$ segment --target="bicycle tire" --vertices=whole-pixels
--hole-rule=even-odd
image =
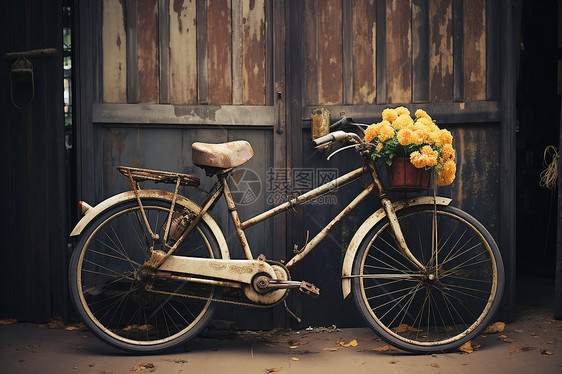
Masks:
[[[162,280],[138,277],[135,273],[150,255],[150,246],[160,249],[165,249],[161,244],[171,201],[153,198],[141,198],[147,218],[154,233],[159,234],[159,239],[153,240],[147,231],[137,200],[129,200],[112,207],[99,215],[85,230],[78,241],[70,261],[69,278],[71,297],[76,310],[90,331],[103,341],[112,346],[133,353],[160,353],[177,347],[197,335],[212,317],[215,304],[210,300],[215,293],[215,287],[176,280]],[[221,258],[218,243],[210,228],[201,220],[173,254],[178,255]],[[176,202],[175,212],[182,212],[187,208]],[[178,240],[179,234],[172,233],[170,241]],[[196,299],[183,296],[178,294],[199,297]],[[154,293],[160,290],[167,293]],[[174,212],[174,218],[180,217]]]
[[[500,304],[504,286],[504,269],[500,252],[492,236],[477,220],[462,210],[447,206],[436,206],[437,238],[437,261],[432,260],[431,251],[432,236],[434,205],[421,205],[400,210],[397,215],[410,251],[429,271],[423,272],[417,269],[398,249],[387,217],[368,232],[361,243],[353,265],[352,278],[354,300],[361,314],[369,326],[386,342],[403,350],[415,353],[448,352],[455,350],[463,344],[476,338],[490,323]]]

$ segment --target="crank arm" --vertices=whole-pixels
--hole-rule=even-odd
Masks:
[[[287,281],[269,280],[268,290],[283,289],[289,289],[298,288],[302,292],[306,294],[314,297],[318,297],[320,292],[319,288],[315,286],[311,283],[304,281]]]

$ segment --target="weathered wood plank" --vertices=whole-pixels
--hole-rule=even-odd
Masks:
[[[376,54],[377,39],[376,26],[377,20],[376,5],[375,0],[358,0],[353,2],[353,35],[354,77],[354,95],[353,104],[374,103],[377,95],[376,89],[377,85],[376,64],[377,52]]]
[[[175,0],[170,2],[170,102],[174,104],[193,104],[197,102],[197,54],[196,25],[196,6],[194,0]]]
[[[231,5],[229,0],[216,0],[208,2],[208,22],[209,26],[208,31],[209,53],[209,104],[228,104],[232,103],[232,46]]]
[[[452,4],[450,0],[430,0],[429,4],[430,24],[430,28],[429,32],[430,36],[429,44],[430,52],[430,76],[429,80],[430,94],[430,100],[433,102],[443,102],[452,101],[453,97],[453,27]]]
[[[463,32],[463,0],[452,0],[453,26],[453,100],[461,102],[464,98],[464,74],[463,41],[464,37]]]
[[[325,0],[317,3],[318,17],[318,32],[321,37],[318,38],[318,88],[319,100],[318,104],[323,105],[337,104],[342,102],[343,87],[342,46],[342,0]]]
[[[127,102],[127,79],[126,64],[127,58],[125,22],[125,14],[126,10],[122,1],[116,0],[104,0],[103,7],[103,21],[102,33],[103,43],[102,47],[103,51],[103,68],[102,72],[103,76],[103,101],[110,103],[123,103]]]
[[[126,62],[127,70],[127,103],[138,103],[138,64],[139,60],[138,51],[137,25],[138,19],[138,0],[126,0],[126,15],[125,19],[126,29],[127,63]]]
[[[486,1],[486,83],[487,87],[486,100],[495,100],[499,99],[500,85],[500,26],[497,20],[500,19],[500,2],[494,1]],[[558,39],[562,42],[562,37]]]
[[[413,0],[412,3],[412,102],[425,102],[429,101],[429,13],[429,6],[427,0]]]
[[[376,83],[377,81],[376,90],[376,100],[377,104],[385,103],[387,99],[387,86],[386,51],[386,0],[376,0],[376,51],[378,51],[376,55]]]
[[[463,29],[464,39],[464,101],[471,101],[486,100],[486,9],[485,0],[475,0],[468,2],[463,2],[464,8],[463,7],[464,27]]]
[[[318,55],[318,27],[316,1],[314,0],[306,0],[304,8],[304,19],[308,20],[304,24],[304,83],[304,93],[305,103],[313,105],[317,105],[319,103],[318,98],[318,71],[317,67]]]
[[[386,25],[387,34],[386,53],[387,83],[387,99],[388,103],[406,103],[411,102],[412,92],[412,75],[411,70],[412,66],[411,57],[411,5],[409,1],[393,0],[387,1]]]
[[[92,122],[96,123],[159,124],[181,124],[255,126],[272,127],[276,119],[274,115],[275,109],[270,106],[254,106],[248,105],[238,106],[232,105],[216,106],[150,104],[94,104],[92,106]]]
[[[244,1],[239,0],[231,2],[232,10],[232,16],[232,104],[238,105],[243,103],[244,88],[243,71],[243,51],[244,47],[243,32],[243,9]]]
[[[406,104],[405,106],[412,112],[417,109],[422,109],[431,114],[432,118],[436,120],[438,124],[480,123],[490,123],[499,122],[501,118],[500,105],[498,101],[479,101],[475,102],[468,102],[426,103]],[[362,123],[370,123],[380,120],[382,111],[390,105],[384,103],[382,104],[364,104],[323,106],[332,113],[345,113],[345,115],[351,117],[356,121]],[[314,106],[304,106],[301,113],[303,117],[309,116]],[[304,127],[310,127],[311,121],[306,121]]]
[[[342,104],[353,104],[354,79],[353,68],[354,70],[353,51],[353,41],[354,37],[353,30],[354,20],[353,3],[350,1],[342,1],[342,30],[343,34],[342,39],[343,46],[342,51],[343,54],[342,59],[343,99]]]
[[[138,51],[138,101],[141,103],[157,103],[159,100],[159,90],[158,67],[157,61],[158,55],[158,0],[138,0],[138,25],[137,29]]]
[[[243,78],[243,104],[256,105],[265,105],[266,53],[265,14],[265,7],[264,0],[244,0],[242,9],[243,19],[243,66],[242,70]]]
[[[158,24],[159,32],[158,36],[159,40],[158,46],[159,54],[159,102],[165,104],[169,103],[170,91],[169,93],[170,75],[169,71],[170,67],[170,23],[169,0],[159,0],[158,4],[159,8],[158,13]]]
[[[199,1],[197,4],[197,60],[198,84],[198,104],[208,104],[209,100],[209,82],[208,59],[208,28],[207,5],[207,1]]]

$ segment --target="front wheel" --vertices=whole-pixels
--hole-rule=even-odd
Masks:
[[[151,230],[160,238],[154,240],[148,231],[136,200],[130,200],[112,207],[98,216],[86,229],[79,240],[71,258],[69,273],[71,295],[76,309],[90,330],[103,341],[117,348],[138,353],[154,353],[168,350],[181,344],[199,333],[212,316],[214,308],[213,297],[215,293],[214,286],[196,284],[179,280],[164,280],[149,276],[142,270],[142,266],[149,257],[151,249],[167,250],[163,242],[171,201],[143,197],[142,201]],[[210,228],[201,220],[173,254],[207,258],[220,258],[219,246]],[[189,216],[186,209],[177,202],[169,235],[168,246],[174,243],[189,224]]]
[[[400,210],[397,214],[408,248],[425,267],[425,271],[420,270],[400,252],[387,218],[377,224],[363,239],[353,264],[352,280],[355,303],[368,324],[383,340],[403,350],[419,353],[451,351],[478,336],[490,322],[499,305],[504,286],[504,269],[500,253],[493,238],[477,220],[457,208],[445,206],[421,205]]]

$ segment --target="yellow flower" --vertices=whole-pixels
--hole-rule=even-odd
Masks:
[[[431,167],[437,165],[437,152],[433,151],[430,146],[425,146],[419,151],[412,152],[410,155],[410,162],[417,168]]]
[[[395,133],[395,132],[392,126],[386,121],[384,121],[379,124],[381,124],[378,136],[378,139],[382,142],[383,142],[394,137]]]
[[[437,180],[437,185],[442,186],[448,185],[452,183],[454,181],[455,177],[456,169],[456,165],[454,161],[452,160],[447,160],[443,165],[443,169],[438,173]]]
[[[423,117],[416,119],[416,124],[427,126],[429,128],[431,128],[431,125],[433,125],[433,123],[430,119]],[[416,113],[417,115],[417,112]]]
[[[397,136],[398,142],[402,145],[407,145],[413,143],[413,131],[409,128],[406,128],[402,129],[397,132]]]
[[[422,128],[417,128],[413,133],[413,143],[417,144],[415,145],[420,145],[427,141],[427,131]]]
[[[454,162],[455,158],[455,152],[451,144],[445,144],[442,149],[441,151],[441,155],[443,159],[443,161],[453,160]]]
[[[416,118],[425,118],[431,121],[432,121],[431,117],[423,110],[421,109],[417,109],[415,113]]]
[[[383,144],[381,143],[379,143],[376,147],[376,151],[378,152],[382,152],[381,151],[383,147]]]
[[[448,130],[444,129],[442,130],[440,130],[440,136],[442,144],[452,144],[452,135]]]
[[[364,135],[364,139],[366,142],[370,142],[377,136],[375,128],[377,126],[374,124],[370,124],[366,129]]]
[[[392,109],[388,108],[382,111],[382,118],[383,120],[391,122],[395,120],[398,116],[398,115],[395,109]]]
[[[406,108],[402,106],[395,108],[395,110],[398,116],[400,116],[404,114],[408,116],[410,116],[410,111]]]
[[[413,119],[408,115],[410,114],[401,114],[392,122],[392,126],[396,129],[401,129],[405,128],[410,125],[413,124]]]

